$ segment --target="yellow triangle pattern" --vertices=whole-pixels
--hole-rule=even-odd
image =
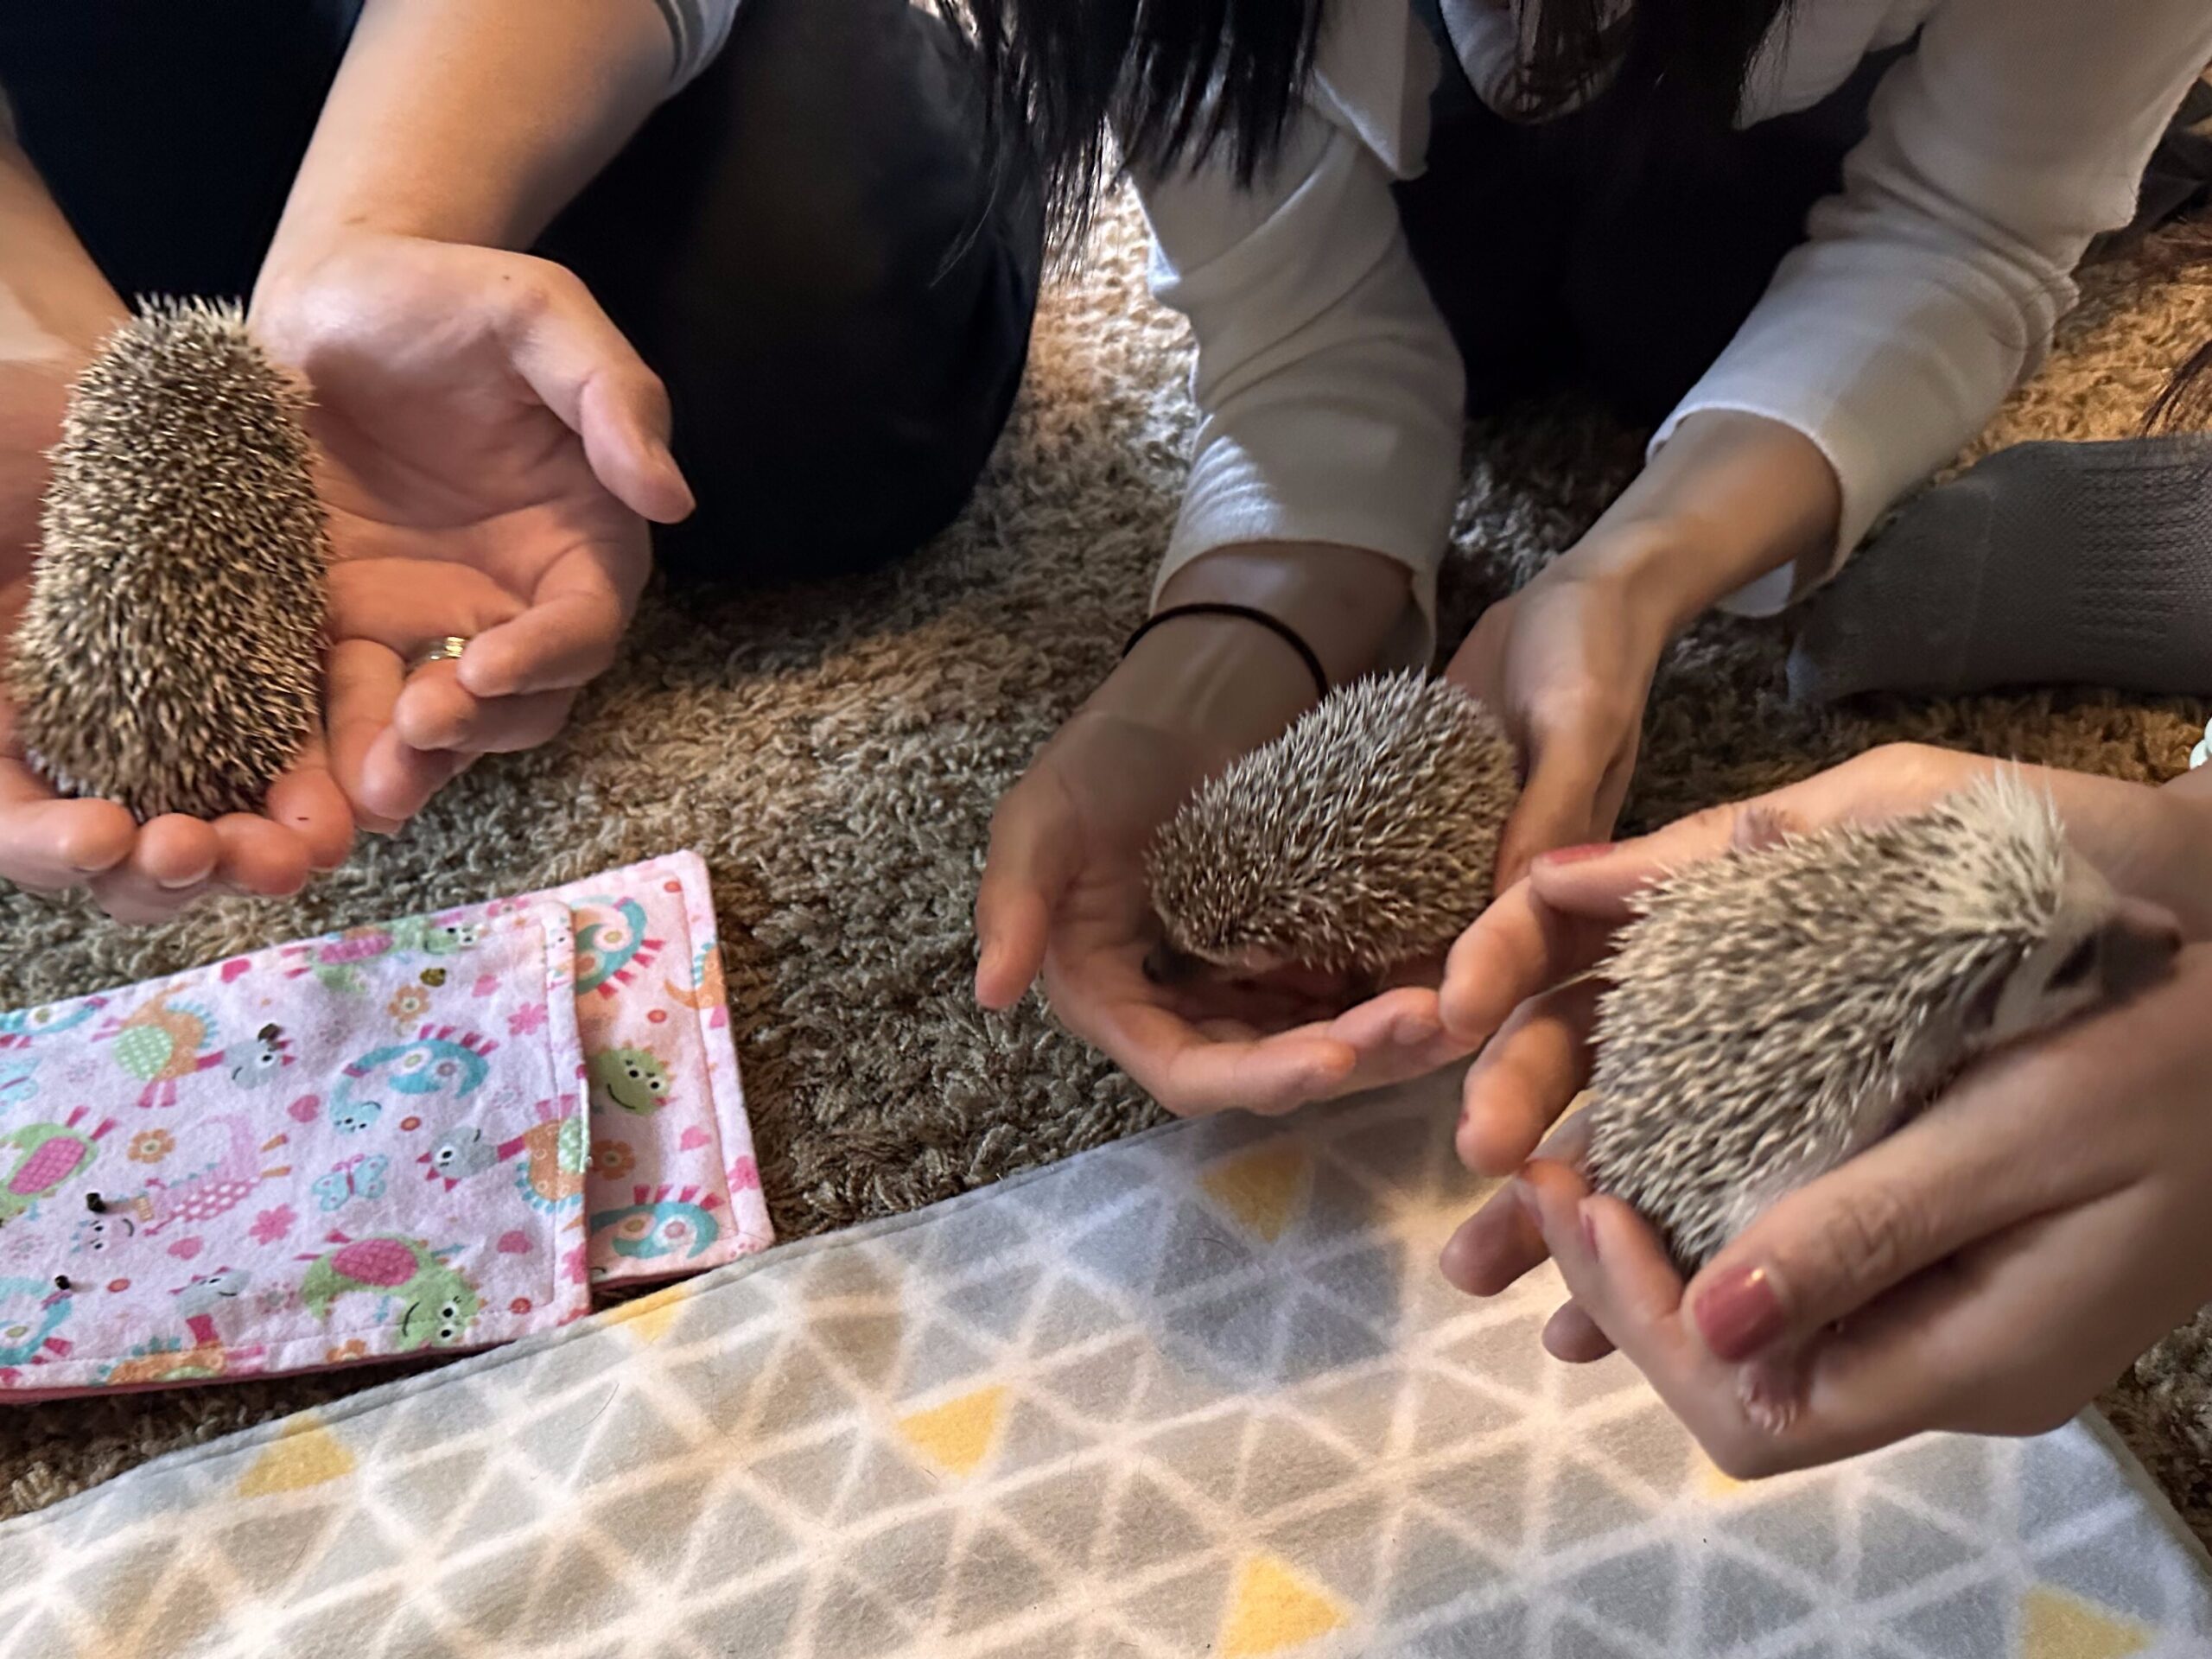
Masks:
[[[2070,1595],[2044,1585],[2030,1588],[2024,1599],[2022,1659],[2124,1659],[2150,1646],[2152,1633],[2139,1624],[2106,1611]]]
[[[1305,1151],[1294,1142],[1286,1140],[1227,1160],[1209,1168],[1199,1179],[1205,1190],[1248,1230],[1269,1243],[1276,1241],[1298,1210],[1308,1161]]]
[[[1250,1659],[1286,1651],[1341,1627],[1350,1616],[1342,1605],[1275,1556],[1262,1554],[1248,1558],[1242,1565],[1232,1594],[1227,1616],[1216,1646],[1224,1659]]]
[[[899,1431],[907,1442],[932,1463],[958,1478],[967,1476],[984,1460],[993,1444],[1002,1414],[1006,1389],[1001,1385],[992,1385],[961,1396],[940,1406],[913,1413],[898,1421]]]
[[[635,1338],[642,1344],[654,1344],[666,1336],[691,1287],[687,1285],[678,1285],[608,1310],[603,1317],[610,1324],[629,1325]]]
[[[1727,1498],[1742,1491],[1746,1484],[1731,1478],[1710,1461],[1700,1456],[1698,1460],[1699,1489],[1703,1496],[1712,1498]]]
[[[356,1463],[348,1450],[312,1416],[302,1416],[285,1430],[241,1476],[236,1489],[238,1497],[250,1497],[301,1490],[340,1478],[353,1472]]]

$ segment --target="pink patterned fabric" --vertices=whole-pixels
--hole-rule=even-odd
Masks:
[[[314,1369],[512,1340],[588,1312],[592,1287],[702,1270],[771,1242],[728,1024],[704,865],[679,853],[556,890],[276,947],[166,980],[0,1018],[0,1401]]]

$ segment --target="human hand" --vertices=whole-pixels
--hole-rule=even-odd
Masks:
[[[118,302],[110,308],[86,308],[99,322],[90,337],[34,359],[0,360],[0,879],[29,890],[51,893],[84,886],[111,918],[130,925],[164,921],[214,893],[280,897],[298,890],[313,869],[334,868],[351,847],[353,816],[328,775],[319,739],[270,789],[261,814],[237,813],[207,822],[173,813],[139,825],[124,808],[111,800],[61,798],[26,763],[7,686],[6,654],[29,599],[49,450],[58,439],[71,382],[104,332],[125,316]]]
[[[1501,893],[1519,879],[1535,856],[1555,848],[1602,840],[1611,832],[1632,777],[1647,696],[1668,637],[1669,619],[1641,599],[1633,584],[1564,560],[1485,612],[1453,658],[1446,673],[1497,712],[1522,755],[1525,785],[1499,839],[1497,881]]]
[[[1167,1109],[1182,1115],[1236,1109],[1268,1112],[1429,1071],[1463,1052],[1442,1037],[1433,988],[1405,986],[1346,1011],[1352,988],[1294,972],[1243,981],[1206,972],[1166,983],[1147,970],[1160,934],[1142,867],[1154,833],[1207,775],[1273,735],[1313,700],[1307,672],[1281,643],[1244,620],[1187,618],[1151,635],[1053,739],[997,810],[977,909],[979,999],[988,1007],[1009,1007],[1040,972],[1052,1011],[1070,1029],[1104,1051]]]
[[[1685,1287],[1654,1233],[1619,1200],[1592,1194],[1571,1166],[1543,1160],[1529,1164],[1505,1201],[1557,1262],[1577,1310],[1546,1338],[1569,1357],[1593,1357],[1610,1344],[1627,1355],[1725,1472],[1749,1479],[1856,1455],[1927,1431],[2022,1435],[2056,1429],[2087,1406],[2142,1352],[2212,1297],[2212,1136],[2203,1119],[2204,1079],[2212,1074],[2212,944],[2186,946],[2171,977],[2133,1001],[1988,1059],[1925,1113],[1851,1162],[1777,1202]],[[1462,1287],[1480,1288],[1472,1258],[1456,1237],[1446,1262]]]
[[[1496,1294],[1541,1262],[1557,1243],[1535,1194],[1567,1192],[1571,1216],[1581,1146],[1576,1118],[1552,1127],[1587,1081],[1595,986],[1564,982],[1601,958],[1633,893],[1661,873],[1730,847],[1749,823],[1808,829],[1848,818],[1878,819],[1919,809],[1985,773],[1994,763],[1946,752],[1897,745],[1753,802],[1710,810],[1640,842],[1589,855],[1544,861],[1462,938],[1447,970],[1444,1004],[1447,1024],[1469,1041],[1494,1030],[1498,1033],[1469,1075],[1458,1146],[1471,1167],[1504,1174],[1536,1151],[1529,1188],[1497,1198],[1457,1233],[1444,1255],[1446,1276],[1471,1294]],[[2031,772],[2031,782],[2053,794],[2074,844],[2125,893],[2173,913],[2193,938],[2212,934],[2212,842],[2206,834],[2204,799],[2067,772]],[[1611,1350],[1612,1338],[1576,1293],[1545,1332],[1545,1344],[1561,1358],[1592,1359]],[[1845,1185],[1852,1202],[1827,1236],[1834,1255],[1849,1255],[1856,1219],[1891,1215],[1883,1188]],[[1777,1207],[1701,1275],[1699,1290],[1773,1226],[1785,1226],[1812,1199],[1803,1195]],[[1992,1069],[2001,1078],[2012,1066],[2086,1039],[2064,1033]],[[1999,1126],[1990,1141],[2020,1158],[2016,1132]],[[1827,1181],[1862,1181],[1859,1160]],[[1957,1188],[1970,1197],[1979,1177]],[[2093,1022],[2103,1031],[2118,1014]]]
[[[650,571],[649,521],[674,522],[690,512],[693,499],[667,448],[670,416],[664,390],[575,276],[561,267],[528,256],[404,236],[353,232],[264,274],[251,321],[273,353],[306,374],[316,398],[312,421],[333,541],[328,726],[334,768],[364,828],[393,830],[480,753],[531,748],[558,733],[580,689],[610,665]],[[448,635],[471,641],[460,658],[408,671],[413,658]]]

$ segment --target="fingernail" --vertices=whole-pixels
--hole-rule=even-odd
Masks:
[[[1781,1334],[1785,1322],[1783,1312],[1764,1267],[1734,1270],[1719,1278],[1697,1296],[1692,1313],[1707,1348],[1720,1359],[1736,1361],[1747,1357]]]
[[[1559,868],[1592,860],[1612,850],[1611,843],[1599,842],[1572,846],[1551,850],[1539,855],[1535,862],[1548,868]]]
[[[174,879],[157,879],[157,886],[164,892],[180,892],[200,885],[207,879],[207,874],[203,873]]]

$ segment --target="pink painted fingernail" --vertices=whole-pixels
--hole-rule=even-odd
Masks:
[[[1700,1294],[1694,1303],[1693,1315],[1708,1349],[1724,1361],[1739,1361],[1752,1355],[1781,1334],[1786,1322],[1783,1311],[1764,1268],[1751,1268],[1728,1272]]]
[[[1551,850],[1539,855],[1535,862],[1551,868],[1563,867],[1594,859],[1612,850],[1611,843],[1596,842],[1567,847]]]

